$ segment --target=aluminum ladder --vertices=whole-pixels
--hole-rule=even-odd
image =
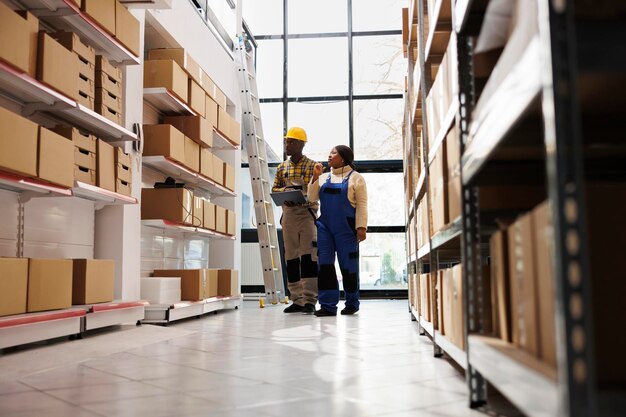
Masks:
[[[273,183],[270,179],[267,158],[266,145],[263,134],[255,70],[252,53],[246,49],[246,41],[243,36],[239,36],[235,51],[235,56],[240,84],[242,114],[243,146],[247,152],[254,204],[256,223],[258,234],[265,292],[264,297],[260,297],[260,306],[271,305],[287,302],[282,274],[281,259],[273,207],[270,192]]]

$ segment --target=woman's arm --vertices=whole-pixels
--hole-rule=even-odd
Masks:
[[[315,202],[319,201],[319,189],[320,187],[319,182],[319,178],[323,171],[323,167],[321,163],[316,163],[314,168],[312,177],[307,190],[307,197],[309,202]]]

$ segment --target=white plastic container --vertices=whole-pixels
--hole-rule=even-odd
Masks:
[[[177,303],[181,301],[181,279],[177,277],[149,277],[145,278],[141,278],[141,298],[151,304],[163,304],[167,305]]]

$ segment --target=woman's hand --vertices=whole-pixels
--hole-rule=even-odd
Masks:
[[[314,165],[313,172],[312,182],[315,182],[323,172],[324,169],[322,164],[321,163],[317,163]]]
[[[360,242],[366,240],[366,228],[358,228],[357,231],[357,241]]]

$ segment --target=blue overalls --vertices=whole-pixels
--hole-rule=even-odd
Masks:
[[[321,214],[317,222],[318,230],[317,242],[319,271],[318,276],[318,300],[322,308],[332,313],[336,313],[340,295],[338,282],[335,267],[335,253],[336,251],[343,280],[343,285],[346,298],[346,306],[359,310],[359,255],[355,224],[356,209],[350,203],[348,199],[348,189],[349,179],[353,171],[340,183],[331,183],[331,174],[320,188],[320,195]]]

